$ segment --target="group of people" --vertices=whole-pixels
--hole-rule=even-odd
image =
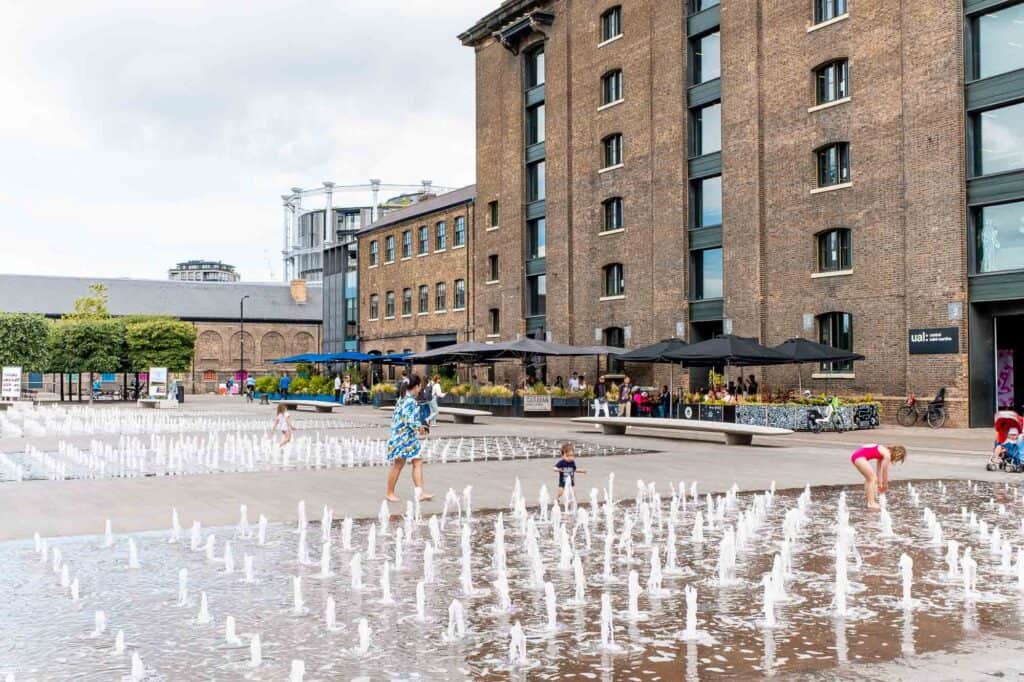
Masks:
[[[353,382],[350,376],[346,374],[343,379],[340,375],[335,375],[333,384],[335,402],[346,404],[360,403],[365,402],[364,396],[367,396],[369,391],[364,380],[361,379],[357,382]]]

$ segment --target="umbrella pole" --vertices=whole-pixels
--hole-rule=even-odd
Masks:
[[[674,363],[670,363],[670,408],[668,417],[672,418],[674,414],[673,405],[674,383]]]

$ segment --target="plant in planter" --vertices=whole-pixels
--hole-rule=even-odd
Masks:
[[[374,405],[378,406],[385,400],[391,400],[395,398],[396,390],[395,386],[389,383],[379,383],[374,385],[370,389],[370,398]]]
[[[279,377],[273,376],[261,376],[256,379],[255,386],[255,391],[262,394],[271,393],[275,393],[278,391]]]

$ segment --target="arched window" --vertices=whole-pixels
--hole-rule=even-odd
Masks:
[[[623,137],[621,133],[616,133],[607,136],[602,139],[602,145],[603,157],[602,155],[603,168],[610,168],[623,164]]]
[[[621,6],[615,6],[605,11],[601,16],[600,25],[601,29],[600,38],[601,43],[605,43],[622,35],[622,10]]]
[[[429,312],[429,288],[426,284],[419,287],[419,292],[418,313],[425,313]]]
[[[394,318],[395,314],[395,293],[391,291],[386,292],[385,314],[385,318],[388,319]]]
[[[369,265],[374,266],[378,265],[379,259],[379,242],[376,240],[372,240],[370,243],[369,258]]]
[[[403,290],[402,311],[402,316],[411,316],[412,312],[412,288],[406,288]]]
[[[411,230],[405,230],[402,235],[402,258],[410,258],[412,254],[413,243]]]
[[[369,320],[379,320],[379,294],[371,294],[369,301]]]
[[[818,178],[818,187],[826,187],[851,182],[850,153],[848,142],[835,142],[824,146],[816,150]]]
[[[819,341],[823,344],[839,349],[852,352],[853,346],[852,314],[844,312],[828,312],[818,316]],[[821,372],[848,372],[853,370],[852,361],[842,361],[840,362],[821,362]]]
[[[490,308],[488,315],[488,335],[500,335],[500,310],[497,308]]]
[[[613,197],[606,200],[602,203],[602,231],[607,231],[623,229],[623,201],[621,197]]]
[[[603,75],[601,79],[601,105],[604,106],[623,100],[623,74],[621,69],[616,69]]]
[[[492,254],[488,256],[488,281],[493,282],[499,281],[500,277],[499,258],[498,254]]]
[[[446,282],[438,282],[435,286],[435,312],[442,312],[447,310],[446,286]]]
[[[424,225],[418,228],[418,254],[423,255],[427,254],[429,251],[429,230],[428,226]]]
[[[539,86],[545,84],[545,61],[544,44],[540,45],[525,52],[525,86],[527,89]]]
[[[818,256],[818,272],[832,272],[852,269],[851,231],[848,228],[839,228],[825,231],[817,235]]]
[[[624,270],[621,263],[612,263],[603,267],[603,289],[602,296],[609,297],[623,296],[625,292],[624,277]]]
[[[441,221],[436,224],[435,231],[435,251],[442,251],[446,249],[447,245],[447,239],[446,222]]]
[[[466,306],[466,287],[464,279],[456,279],[454,282],[454,310],[463,310]]]
[[[625,336],[623,327],[609,327],[603,330],[603,345],[613,347],[625,347]],[[621,361],[617,360],[616,356],[608,355],[608,373],[621,373],[623,365]]]
[[[395,237],[392,235],[388,235],[385,240],[385,262],[388,263],[395,261]]]
[[[815,23],[820,23],[837,18],[847,13],[847,0],[814,0],[814,19]]]
[[[849,65],[847,59],[840,59],[825,64],[815,69],[816,104],[824,104],[842,99],[849,96]]]

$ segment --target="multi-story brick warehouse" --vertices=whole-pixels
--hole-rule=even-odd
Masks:
[[[1024,387],[1024,343],[1024,307],[1024,14],[1024,2],[989,0],[943,0],[898,4],[873,0],[807,0],[803,2],[510,0],[459,36],[476,53],[478,212],[473,225],[475,270],[482,273],[493,256],[501,263],[501,287],[473,282],[473,321],[478,335],[491,329],[489,311],[498,309],[502,336],[547,335],[560,342],[635,346],[676,334],[692,341],[729,331],[775,344],[794,336],[811,337],[864,354],[862,363],[804,371],[804,383],[817,391],[900,396],[948,387],[952,410],[963,420],[970,397],[972,424],[985,424],[997,403],[997,368],[1001,378],[999,404],[1024,404],[1024,390],[1014,395],[1008,376]],[[768,368],[762,384],[796,384],[796,368]],[[958,342],[920,343],[918,329]]]
[[[360,350],[367,353],[417,352],[452,344],[473,337],[473,327],[470,323],[472,308],[469,283],[473,280],[473,239],[470,227],[474,221],[475,187],[470,186],[424,200],[409,207],[391,212],[358,233],[359,317]]]

